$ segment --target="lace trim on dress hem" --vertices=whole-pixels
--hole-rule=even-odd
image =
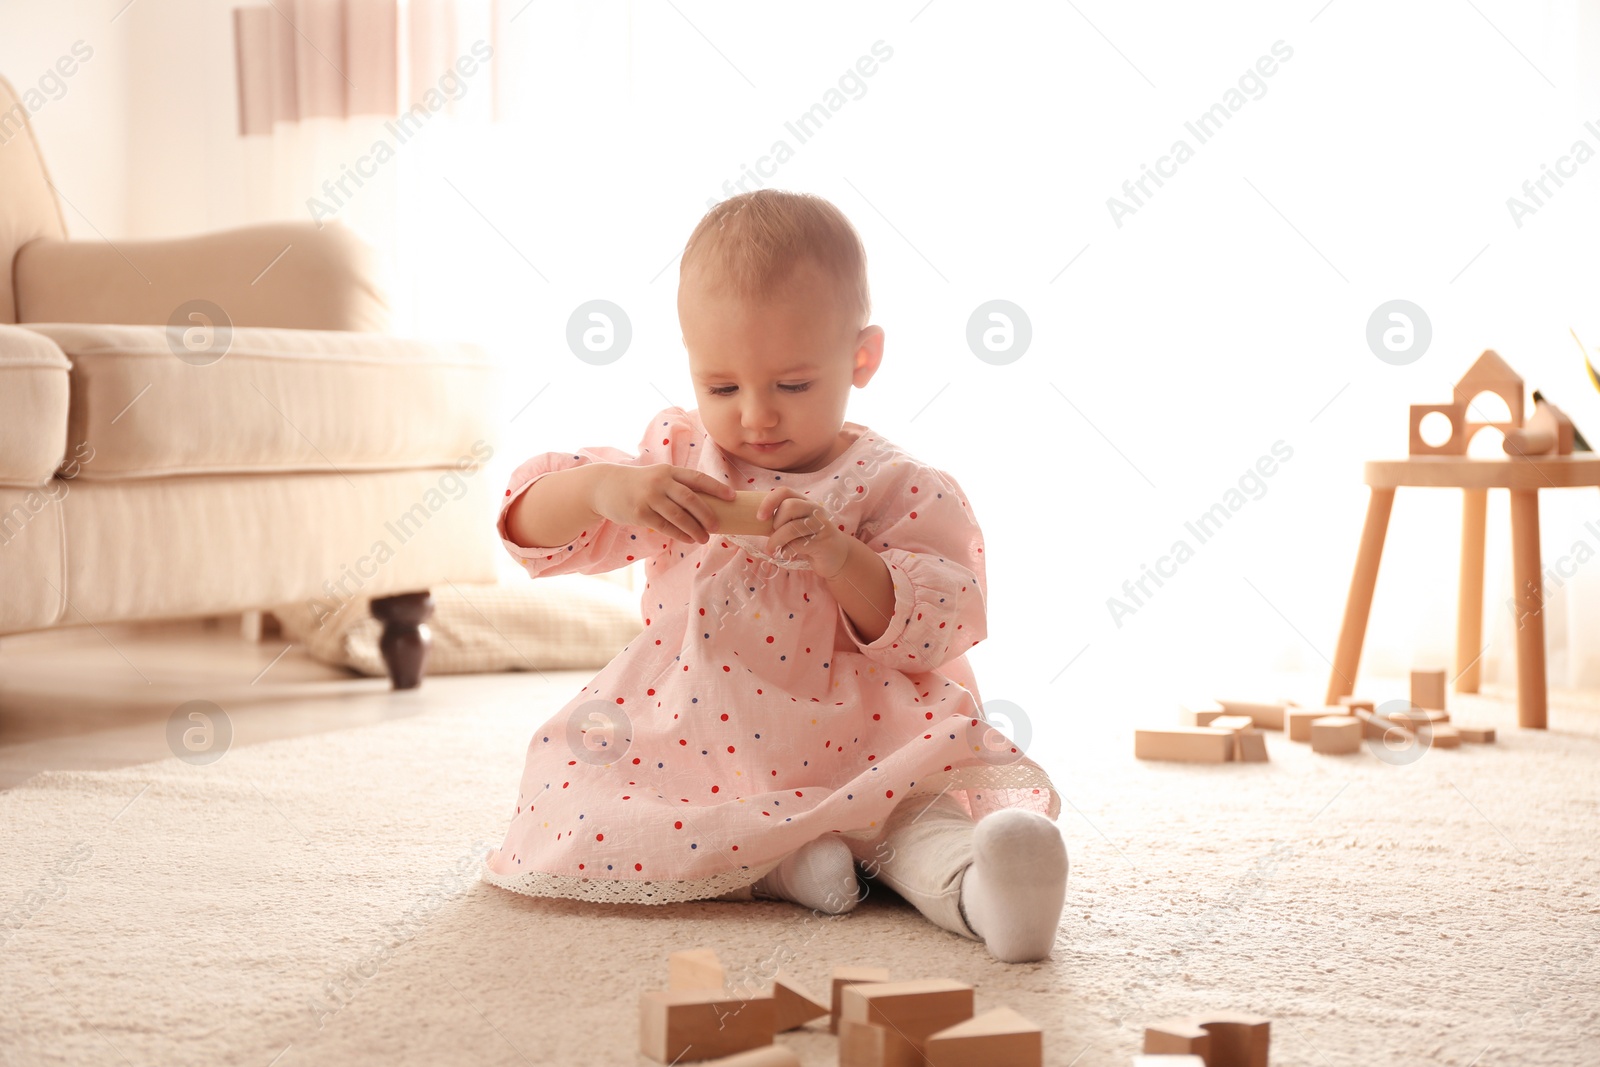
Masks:
[[[694,880],[606,879],[531,871],[501,876],[484,863],[481,868],[482,879],[503,889],[535,897],[554,897],[593,902],[656,905],[711,899],[752,884],[778,866],[784,856],[764,864]],[[917,798],[963,788],[975,792],[981,789],[1017,790],[1035,788],[1044,791],[1045,814],[1054,821],[1060,813],[1060,798],[1044,769],[1026,759],[1019,764],[968,766],[930,776],[909,791],[901,803],[909,803]],[[882,829],[843,832],[841,836],[870,842]]]

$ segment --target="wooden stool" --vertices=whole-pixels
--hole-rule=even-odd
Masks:
[[[1517,646],[1517,702],[1519,727],[1545,729],[1547,706],[1538,505],[1538,490],[1546,488],[1600,487],[1600,454],[1582,453],[1531,458],[1486,459],[1461,456],[1419,456],[1365,463],[1364,481],[1372,489],[1325,700],[1331,706],[1352,693],[1395,490],[1401,486],[1461,488],[1464,492],[1454,691],[1468,693],[1478,692],[1483,610],[1484,541],[1487,489],[1502,488],[1509,490],[1515,596],[1518,615]]]

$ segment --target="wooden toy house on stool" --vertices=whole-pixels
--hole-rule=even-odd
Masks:
[[[1538,493],[1541,488],[1600,487],[1600,458],[1591,452],[1573,453],[1575,434],[1569,418],[1541,397],[1526,420],[1523,381],[1494,351],[1485,351],[1455,385],[1451,403],[1411,406],[1408,458],[1367,462],[1363,476],[1370,489],[1369,503],[1325,699],[1330,706],[1351,692],[1356,675],[1388,523],[1397,487],[1454,487],[1463,491],[1455,690],[1464,693],[1478,692],[1483,612],[1484,540],[1487,490],[1500,487],[1509,491],[1517,629],[1518,722],[1524,728],[1546,728],[1546,678],[1539,536]],[[1466,454],[1472,437],[1487,427],[1502,432],[1505,458],[1471,458]],[[1474,398],[1487,391],[1506,401],[1509,422],[1474,421]],[[1448,439],[1432,445],[1423,438],[1423,420],[1435,412],[1447,418],[1451,432]]]

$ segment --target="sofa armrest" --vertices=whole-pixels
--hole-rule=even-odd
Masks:
[[[373,252],[360,238],[344,226],[303,223],[272,223],[177,239],[103,242],[41,238],[24,245],[15,257],[15,283],[18,323],[42,322],[168,325],[182,306],[198,299],[220,307],[232,325],[384,333],[389,327],[389,304],[377,283]]]

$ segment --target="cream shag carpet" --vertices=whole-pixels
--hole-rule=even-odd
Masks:
[[[1483,699],[1477,717],[1503,727],[1498,745],[1432,753],[1405,767],[1362,755],[1323,758],[1270,733],[1271,763],[1209,767],[1135,762],[1128,717],[1063,712],[1063,721],[1104,722],[1040,738],[1030,751],[1058,777],[1072,868],[1067,907],[1053,959],[1032,965],[999,965],[979,945],[936,930],[903,902],[876,892],[851,916],[820,920],[784,903],[697,903],[635,909],[523,898],[476,881],[477,856],[504,831],[530,730],[590,675],[583,671],[482,679],[433,677],[422,697],[384,696],[412,718],[234,750],[209,767],[171,760],[104,773],[48,773],[0,795],[0,1063],[30,1064],[646,1064],[637,1050],[636,996],[664,984],[669,950],[710,945],[733,967],[756,970],[777,959],[820,992],[834,964],[886,964],[896,976],[950,976],[976,984],[978,1009],[1007,1004],[1045,1026],[1048,1064],[1126,1064],[1139,1047],[1143,1023],[1216,1006],[1253,1011],[1273,1018],[1273,1064],[1366,1067],[1373,1064],[1579,1064],[1600,1058],[1600,894],[1596,883],[1600,788],[1593,710],[1553,711],[1551,732],[1516,732],[1503,705]],[[819,1023],[781,1037],[808,1065],[835,1063],[835,1041]]]

